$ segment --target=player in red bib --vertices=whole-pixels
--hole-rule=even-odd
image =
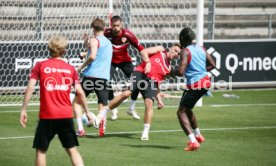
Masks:
[[[105,36],[111,41],[113,48],[113,54],[111,68],[111,75],[112,76],[114,81],[116,67],[117,68],[121,69],[127,78],[131,78],[130,77],[134,70],[134,67],[132,63],[131,57],[128,53],[128,47],[131,45],[135,47],[140,53],[144,48],[139,42],[136,36],[130,31],[129,30],[122,27],[122,20],[120,16],[113,16],[111,20],[111,28],[107,28],[104,33]],[[135,91],[131,96],[130,105],[129,109],[127,113],[133,117],[135,119],[140,119],[139,115],[136,113],[135,108],[135,102],[137,99],[139,92],[140,91]],[[111,119],[114,120],[118,119],[117,118],[117,113],[118,111],[119,110],[115,109],[111,111],[112,113]],[[109,90],[109,100],[112,100],[114,97],[113,90]]]
[[[200,143],[204,142],[205,138],[201,134],[197,122],[195,115],[192,110],[197,101],[206,93],[211,86],[210,80],[206,72],[211,70],[215,67],[215,63],[211,56],[209,55],[203,47],[196,44],[192,42],[194,40],[195,36],[194,32],[188,27],[185,27],[180,33],[179,38],[182,48],[183,46],[183,50],[181,53],[181,60],[178,69],[171,73],[174,75],[183,76],[187,79],[187,88],[189,89],[184,90],[183,95],[180,102],[179,107],[177,114],[178,116],[179,122],[183,130],[188,137],[189,140],[187,148],[184,149],[187,151],[191,151],[196,150],[200,147]]]
[[[114,98],[108,105],[98,116],[100,122],[100,118],[105,118],[108,111],[109,111],[117,107],[135,91],[138,89],[141,93],[144,99],[145,106],[144,123],[144,129],[142,133],[141,140],[148,140],[150,136],[148,136],[151,123],[153,115],[153,106],[154,98],[156,98],[158,103],[158,107],[161,108],[164,106],[162,102],[159,94],[159,90],[158,85],[159,87],[160,82],[164,80],[166,75],[170,73],[171,66],[170,65],[170,60],[178,58],[180,51],[180,46],[175,45],[170,48],[168,52],[161,46],[152,47],[144,49],[141,54],[143,61],[140,65],[136,67],[130,79],[131,83],[130,89],[122,92],[122,93]]]
[[[79,102],[81,103],[86,113],[88,119],[92,122],[92,117],[88,112],[88,108],[85,95],[79,83],[78,75],[74,67],[66,63],[62,58],[66,51],[67,43],[66,39],[62,37],[53,37],[49,40],[48,47],[51,57],[49,60],[36,63],[30,74],[30,79],[26,89],[20,117],[20,122],[22,127],[26,127],[27,119],[27,106],[31,98],[37,80],[40,80],[40,103],[39,120],[34,139],[33,146],[36,150],[36,165],[46,165],[46,154],[49,144],[56,134],[57,134],[63,146],[71,158],[72,165],[83,165],[83,161],[76,147],[79,145],[74,127],[73,119],[73,112],[70,97],[71,86],[75,87],[76,92],[80,98]]]

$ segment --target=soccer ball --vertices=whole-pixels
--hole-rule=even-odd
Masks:
[[[93,125],[93,123],[95,121],[96,117],[94,113],[90,112],[89,112],[93,119],[92,120],[93,122],[89,123],[91,122],[89,122],[87,117],[85,113],[82,115],[82,122],[85,126],[90,127],[94,126]]]

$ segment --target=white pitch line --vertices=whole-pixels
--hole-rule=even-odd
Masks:
[[[17,139],[21,139],[34,138],[34,136],[21,136],[17,137],[0,137],[0,140],[8,140]]]
[[[221,104],[207,105],[205,106],[218,107],[225,107],[240,106],[275,106],[276,104],[276,103],[259,103],[255,104]]]
[[[259,127],[245,127],[227,128],[212,128],[200,129],[203,131],[220,131],[237,130],[248,130],[265,129],[276,129],[276,126],[263,126]],[[110,132],[104,133],[107,135],[118,135],[135,134],[139,134],[143,131],[132,131],[128,132]],[[22,139],[32,138],[35,136],[20,136],[18,137],[0,137],[0,140],[5,140]],[[183,130],[153,130],[149,132],[152,133],[160,133],[177,132],[183,132]],[[85,135],[94,136],[99,135],[96,133],[92,133],[88,134]]]
[[[259,103],[255,104],[216,104],[208,105],[204,105],[202,106],[213,107],[224,107],[241,106],[276,106],[276,103]],[[19,110],[10,110],[6,111],[0,111],[0,113],[17,113],[22,111]],[[163,108],[177,108],[180,106],[176,105],[178,106],[166,106]],[[40,110],[38,109],[36,110],[27,110],[27,112],[37,112]],[[97,108],[91,108],[88,110],[97,111]],[[130,107],[118,107],[121,109],[127,109]],[[143,109],[146,107],[136,107],[135,108]]]
[[[17,113],[21,112],[20,109],[18,110],[12,110],[4,111],[0,111],[0,113]],[[38,110],[27,110],[27,112],[38,112],[39,108]]]

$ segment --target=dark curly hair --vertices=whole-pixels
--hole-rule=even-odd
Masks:
[[[195,38],[195,34],[191,28],[187,27],[186,27],[182,29],[179,35],[179,41],[182,48],[184,48],[191,44],[192,44],[192,42]]]

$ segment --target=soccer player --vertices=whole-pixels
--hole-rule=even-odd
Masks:
[[[93,30],[94,37],[89,39],[87,35],[85,37],[85,41],[87,45],[88,49],[87,57],[83,64],[79,66],[78,71],[81,72],[85,68],[83,72],[83,79],[81,83],[82,87],[84,90],[86,97],[93,91],[96,93],[98,101],[98,110],[100,110],[107,105],[108,101],[108,82],[110,79],[110,71],[112,55],[112,44],[104,35],[105,22],[101,19],[97,18],[92,21],[91,26]],[[84,136],[85,134],[81,118],[82,111],[80,105],[76,102],[78,97],[76,96],[74,103],[74,110],[76,114],[77,119],[78,131],[78,136]]]
[[[144,49],[141,54],[143,61],[140,65],[136,67],[130,79],[131,83],[130,89],[122,92],[122,93],[114,98],[108,105],[108,107],[105,107],[98,116],[98,122],[101,121],[99,131],[104,133],[104,125],[100,119],[106,117],[107,112],[117,107],[127,98],[135,91],[138,89],[141,93],[144,99],[145,106],[144,123],[144,129],[142,133],[141,140],[149,140],[149,131],[153,115],[153,107],[154,97],[157,97],[158,107],[161,108],[164,106],[159,95],[159,90],[158,85],[159,87],[160,82],[164,80],[166,75],[170,73],[171,66],[170,65],[170,60],[175,59],[179,57],[180,50],[180,46],[175,45],[170,48],[168,52],[161,46],[157,46]]]
[[[180,33],[179,37],[180,43],[182,48],[184,48],[181,52],[181,60],[178,69],[173,72],[172,71],[172,75],[183,76],[187,79],[187,90],[184,90],[179,106],[177,114],[180,124],[183,130],[188,137],[189,140],[188,147],[184,150],[189,151],[197,150],[200,146],[200,143],[204,142],[205,138],[201,134],[197,122],[195,115],[192,110],[197,101],[207,92],[211,85],[210,79],[206,72],[211,70],[215,67],[215,63],[211,56],[207,53],[204,47],[195,44],[193,41],[195,38],[195,34],[189,27],[185,27]]]
[[[138,49],[140,53],[144,48],[139,42],[136,36],[131,32],[123,27],[122,22],[122,20],[120,16],[113,16],[111,20],[111,28],[107,28],[104,32],[104,34],[111,42],[113,46],[113,54],[111,68],[111,77],[115,78],[114,77],[116,68],[120,68],[127,78],[130,78],[131,74],[133,73],[134,69],[130,55],[128,53],[128,47],[131,45]],[[127,112],[127,114],[131,115],[133,118],[139,120],[140,118],[136,111],[135,110],[135,103],[139,94],[138,90],[131,95],[130,106]],[[116,120],[118,117],[118,111],[116,107],[115,109],[110,112],[112,113],[111,118],[112,120]],[[114,94],[112,89],[110,90],[109,91],[109,98],[107,99],[111,100],[114,98]],[[81,53],[80,56],[81,60],[86,53]]]
[[[133,73],[134,69],[130,55],[128,53],[128,47],[131,45],[135,47],[140,53],[144,48],[139,42],[137,38],[132,32],[127,29],[123,28],[122,21],[121,17],[116,15],[112,17],[111,22],[111,28],[107,28],[104,32],[104,34],[111,42],[113,46],[113,54],[111,68],[111,77],[115,78],[114,77],[115,72],[116,68],[120,68],[127,78],[130,78],[131,74]],[[140,91],[134,91],[132,95],[131,94],[130,106],[127,112],[127,114],[131,115],[133,118],[139,120],[140,118],[136,111],[135,110],[135,103],[137,99],[139,92]],[[110,112],[112,113],[111,118],[112,120],[116,120],[118,116],[117,115],[118,110],[116,108]],[[109,100],[112,100],[114,97],[113,90],[109,90]]]
[[[87,118],[91,121],[92,119],[88,112],[88,108],[85,95],[79,83],[78,75],[74,67],[62,60],[64,54],[66,53],[67,41],[64,37],[53,36],[49,41],[48,46],[51,58],[45,61],[36,63],[30,74],[30,78],[26,89],[20,116],[20,123],[22,127],[26,127],[27,119],[27,106],[31,98],[37,80],[40,80],[40,105],[39,120],[33,144],[33,148],[36,148],[36,165],[46,165],[46,153],[49,145],[55,134],[57,134],[63,146],[71,159],[72,165],[83,165],[83,160],[76,147],[79,145],[75,132],[73,120],[73,111],[69,96],[71,88],[71,86],[74,86],[77,94],[78,94],[80,103],[83,107],[86,113]]]

